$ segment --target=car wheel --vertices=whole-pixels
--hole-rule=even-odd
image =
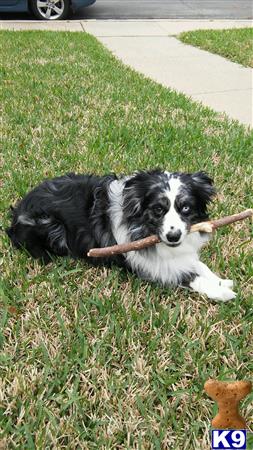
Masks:
[[[33,13],[38,19],[43,20],[60,20],[65,19],[68,15],[70,11],[70,4],[69,0],[30,0],[30,8]]]

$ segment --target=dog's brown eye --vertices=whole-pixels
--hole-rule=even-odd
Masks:
[[[163,209],[161,206],[155,206],[153,209],[153,211],[156,216],[160,216],[162,215],[164,210]]]

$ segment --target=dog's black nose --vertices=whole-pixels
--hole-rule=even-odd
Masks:
[[[182,234],[183,233],[179,230],[175,230],[177,231],[171,231],[166,234],[166,239],[167,237],[168,242],[173,243],[177,243],[179,240]]]

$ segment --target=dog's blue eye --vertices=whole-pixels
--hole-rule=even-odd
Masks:
[[[189,205],[185,205],[186,206],[183,206],[182,211],[184,214],[185,212],[185,214],[190,212],[190,206]]]

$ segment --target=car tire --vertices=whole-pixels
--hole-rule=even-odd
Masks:
[[[30,9],[35,16],[37,18],[41,20],[62,20],[67,18],[70,12],[70,0],[30,0],[29,5]]]

